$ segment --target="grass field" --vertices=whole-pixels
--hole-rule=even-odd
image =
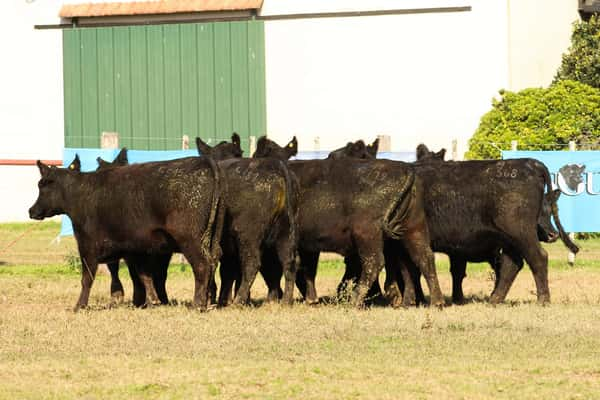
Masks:
[[[425,308],[396,310],[382,306],[358,311],[343,303],[322,304],[317,306],[260,304],[267,291],[259,278],[252,292],[258,305],[254,307],[221,309],[202,314],[188,307],[193,288],[190,267],[172,264],[167,286],[174,305],[144,310],[133,309],[128,303],[110,308],[108,276],[100,275],[93,287],[89,310],[77,313],[71,311],[79,292],[79,274],[73,261],[76,254],[72,238],[51,243],[58,231],[57,223],[0,225],[0,398],[271,398],[275,399],[378,398],[388,399],[419,398],[482,399],[546,398],[586,399],[600,396],[600,240],[585,241],[575,268],[566,266],[566,251],[561,244],[547,246],[551,255],[550,284],[553,304],[545,308],[535,304],[535,285],[527,267],[520,273],[505,304],[494,307],[485,302],[494,282],[487,265],[470,265],[464,285],[470,304],[437,310]],[[334,259],[321,263],[317,283],[320,296],[332,296],[344,270],[341,262]],[[437,263],[443,292],[450,296],[450,280],[447,261],[441,256]],[[132,289],[125,269],[121,273],[128,298]]]

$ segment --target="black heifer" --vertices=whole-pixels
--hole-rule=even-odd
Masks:
[[[429,235],[422,201],[423,189],[411,166],[405,163],[383,160],[329,159],[325,160],[291,161],[287,164],[300,182],[300,201],[298,225],[301,268],[306,284],[306,300],[310,303],[317,302],[315,279],[320,251],[332,251],[343,255],[357,254],[363,265],[360,279],[352,295],[352,302],[358,306],[362,304],[368,291],[384,265],[384,239],[396,239],[407,255],[422,271],[432,294],[432,304],[442,306],[443,300],[435,269],[433,255],[429,245]],[[285,149],[265,138],[260,139],[256,154],[268,154],[286,159]],[[268,151],[260,147],[261,143],[268,144]]]
[[[275,259],[277,265],[281,265],[286,281],[283,301],[290,304],[293,299],[293,288],[296,276],[295,262],[297,242],[298,187],[297,183],[284,163],[277,159],[235,159],[220,160],[218,164],[223,173],[226,183],[223,196],[226,213],[221,245],[223,249],[220,268],[221,280],[221,288],[219,296],[219,305],[224,306],[230,303],[234,282],[238,286],[234,300],[236,304],[246,303],[250,296],[250,289],[259,270],[264,273],[266,266],[261,264],[263,259]],[[200,140],[197,140],[198,151],[217,158],[223,154],[213,155],[215,150]],[[279,280],[276,284],[266,280],[269,287],[269,300],[276,300],[279,296]]]
[[[524,259],[530,265],[536,285],[538,300],[542,304],[550,301],[547,279],[547,254],[538,241],[556,241],[557,235],[550,222],[550,213],[559,229],[558,234],[569,249],[575,253],[580,249],[570,240],[561,225],[556,204],[560,191],[551,191],[551,183],[548,170],[541,162],[531,159],[497,160],[450,162],[443,162],[443,152],[431,153],[424,145],[420,145],[417,152],[421,159],[415,164],[417,172],[428,188],[425,204],[431,234],[433,250],[449,254],[453,281],[453,302],[460,303],[464,301],[462,286],[467,262],[489,262],[497,273],[495,287],[489,301],[496,303],[503,301],[518,272],[522,268]],[[417,284],[417,297],[423,296]]]
[[[75,309],[87,306],[90,291],[96,272],[98,263],[113,260],[124,256],[164,254],[181,251],[192,265],[195,281],[194,304],[203,310],[207,307],[209,278],[221,253],[219,244],[221,231],[217,228],[223,218],[220,189],[220,172],[214,161],[208,158],[191,157],[177,160],[130,165],[88,173],[50,167],[38,161],[41,176],[38,199],[28,212],[33,219],[42,219],[60,214],[66,214],[71,218],[82,263],[82,290]],[[145,266],[138,271],[146,291],[146,302],[155,304],[158,300],[150,274]]]

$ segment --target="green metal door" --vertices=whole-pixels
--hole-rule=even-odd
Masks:
[[[262,21],[232,22],[69,29],[63,31],[63,47],[65,119],[65,147],[99,148],[101,132],[119,132],[120,145],[133,149],[167,150],[181,148],[182,135],[187,134],[192,140],[197,136],[215,141],[228,139],[233,131],[238,132],[247,153],[250,136],[266,135],[265,63],[264,50],[264,26]]]

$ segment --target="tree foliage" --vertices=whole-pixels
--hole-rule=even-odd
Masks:
[[[562,80],[575,80],[589,85],[596,88],[600,88],[600,16],[594,15],[587,21],[581,21],[574,24],[574,28],[571,40],[571,45],[568,52],[563,55],[562,59],[562,63],[555,77],[555,82]]]
[[[518,92],[500,91],[501,100],[493,100],[493,108],[482,117],[479,127],[469,142],[469,149],[465,158],[474,159],[497,158],[501,156],[500,151],[509,149],[511,140],[518,140],[520,150],[563,150],[570,140],[581,142],[599,141],[600,137],[600,90],[579,82],[562,79],[549,88],[530,88]]]

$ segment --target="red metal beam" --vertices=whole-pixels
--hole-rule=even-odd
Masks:
[[[0,159],[0,166],[4,165],[7,166],[35,166],[38,160],[15,159]],[[62,166],[63,163],[62,160],[40,160],[47,165]]]

